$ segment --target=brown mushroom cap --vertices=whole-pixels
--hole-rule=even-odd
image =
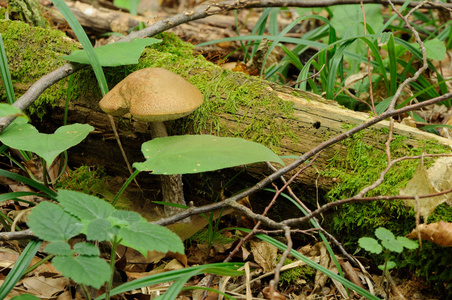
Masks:
[[[182,77],[163,68],[146,68],[134,72],[129,75],[119,83],[110,91],[106,95],[99,103],[102,110],[108,114],[115,116],[122,116],[129,111],[136,119],[147,122],[161,122],[180,118],[189,114],[202,104],[203,96],[199,90]]]

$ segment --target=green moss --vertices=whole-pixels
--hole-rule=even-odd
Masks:
[[[304,266],[300,266],[284,271],[283,270],[280,274],[279,286],[286,286],[295,284],[301,279],[305,279],[303,280],[308,281],[312,280],[316,273],[315,269],[307,265],[302,265]],[[284,261],[284,265],[287,265],[294,262],[293,260],[287,259]],[[279,263],[280,257],[282,256],[278,255],[277,260]]]
[[[8,62],[16,97],[19,98],[32,84],[43,76],[63,65],[62,55],[67,55],[72,51],[78,49],[77,43],[70,42],[63,32],[55,30],[44,29],[37,27],[32,27],[22,22],[4,20],[0,20],[0,30],[5,46]],[[46,90],[29,109],[30,113],[36,114],[41,118],[45,112],[45,104],[55,104],[65,97],[66,93],[67,79],[59,82]],[[2,102],[6,101],[5,91],[1,82],[0,84],[0,96]]]
[[[56,183],[55,188],[58,189],[64,189],[82,192],[88,194],[98,196],[96,191],[98,186],[104,182],[105,176],[103,169],[94,169],[88,166],[82,166],[71,171],[70,170],[68,174],[64,176]]]

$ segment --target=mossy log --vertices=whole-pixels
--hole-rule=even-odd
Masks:
[[[128,74],[135,70],[147,67],[163,67],[184,76],[204,94],[204,104],[189,117],[167,124],[171,134],[210,134],[241,137],[264,144],[280,155],[300,155],[324,141],[369,118],[368,114],[350,111],[337,105],[334,101],[328,101],[314,94],[275,85],[259,78],[226,70],[205,60],[202,56],[193,54],[193,46],[182,41],[172,34],[161,34],[162,42],[145,50],[138,65],[110,68],[104,69],[111,88]],[[71,161],[102,166],[112,173],[127,174],[106,115],[97,107],[101,96],[93,73],[87,68],[75,74],[67,97],[68,80],[60,81],[55,89],[46,91],[31,109],[32,112],[38,112],[43,130],[52,131],[62,124],[65,101],[69,100],[68,122],[88,123],[96,128],[89,138],[71,151]],[[37,79],[65,62],[60,55],[67,54],[69,50],[77,48],[77,44],[58,32],[29,26],[19,22],[0,21],[0,31],[4,38],[17,98]],[[337,179],[333,176],[325,176],[320,172],[335,167],[331,163],[331,159],[346,158],[351,146],[338,144],[324,150],[315,163],[316,168],[310,168],[297,178],[295,182],[310,186],[316,186],[328,190]],[[425,149],[426,140],[435,141],[426,148],[435,152],[444,152],[452,145],[451,141],[407,126],[396,124],[395,134],[404,140],[399,149],[394,149],[407,155],[414,154],[408,149]],[[147,125],[126,116],[117,120],[117,128],[131,162],[143,161],[139,145],[151,138]],[[384,144],[387,137],[383,129],[388,127],[388,122],[382,122],[360,137],[373,151],[378,150],[381,157],[385,157]],[[261,177],[270,172],[268,167],[250,167],[248,171]],[[30,63],[30,59],[50,65],[36,67]],[[28,55],[20,55],[19,49],[27,49]],[[53,53],[50,61],[48,51]],[[47,52],[40,57],[44,48]]]

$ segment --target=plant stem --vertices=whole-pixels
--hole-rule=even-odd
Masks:
[[[47,166],[46,161],[42,158],[41,157],[42,165],[43,179],[43,183],[45,187],[48,187],[47,172]]]
[[[106,300],[110,300],[110,293],[114,276],[115,261],[116,255],[116,250],[120,240],[119,241],[116,235],[113,239],[112,244],[111,254],[110,261],[110,270],[111,272],[110,279],[107,283],[106,291],[105,294],[105,298]]]
[[[85,284],[80,284],[83,291],[85,295],[85,297],[87,300],[91,300],[91,297],[88,290],[87,289],[87,288]]]

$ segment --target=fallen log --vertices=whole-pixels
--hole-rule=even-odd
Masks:
[[[171,134],[214,134],[224,136],[236,136],[262,143],[281,155],[297,156],[308,151],[322,142],[368,119],[368,114],[351,111],[341,107],[333,101],[328,101],[317,95],[311,93],[275,85],[260,78],[226,70],[205,60],[202,56],[193,55],[192,46],[182,42],[172,34],[164,34],[158,37],[163,39],[162,43],[145,50],[138,65],[104,69],[111,88],[128,74],[135,70],[147,67],[163,67],[182,75],[201,90],[205,98],[204,104],[193,114],[181,121],[175,121],[168,124]],[[113,174],[128,174],[123,164],[111,164],[121,161],[121,155],[114,139],[107,117],[99,108],[97,104],[101,97],[95,78],[89,68],[75,73],[69,105],[68,122],[88,123],[97,129],[89,138],[71,151],[72,162],[104,166]],[[333,157],[347,157],[348,147],[341,144],[336,144],[323,151],[315,163],[316,169],[310,168],[296,178],[295,183],[311,186],[316,186],[326,190],[330,189],[336,178],[322,175],[318,172],[326,169]],[[140,148],[142,143],[151,139],[146,125],[126,116],[116,120],[119,133],[129,158],[132,162],[144,160]],[[401,124],[395,124],[395,135],[403,138],[403,146],[411,149],[422,148],[427,140],[434,141],[429,147],[436,151],[446,151],[452,145],[451,141]],[[55,99],[50,99],[50,95],[43,94],[43,98],[48,102],[53,102],[51,108],[46,104],[37,104],[39,112],[47,107],[47,112],[41,123],[42,130],[52,131],[61,125],[66,99],[61,97],[68,82],[59,82],[59,93]],[[384,146],[387,136],[382,130],[388,127],[388,122],[381,122],[363,135],[361,140],[373,150],[379,149],[384,158]],[[12,37],[8,36],[9,24],[4,30],[6,43],[9,39],[26,41],[28,47],[33,47],[32,37],[21,38],[16,35]],[[271,172],[267,167],[251,168],[247,171],[261,177]],[[22,78],[23,83],[16,82],[20,95],[34,79]],[[12,74],[27,74],[23,64],[16,63],[11,70]],[[27,28],[25,24],[14,24],[22,27],[24,35],[34,34],[45,29]],[[18,58],[12,50],[7,56],[11,63]],[[65,63],[58,55],[52,63],[58,65]],[[29,73],[39,78],[39,69]],[[56,41],[49,41],[48,47],[54,48]],[[75,44],[62,38],[59,43]],[[43,47],[41,40],[38,47]],[[56,49],[67,49],[60,46]]]

